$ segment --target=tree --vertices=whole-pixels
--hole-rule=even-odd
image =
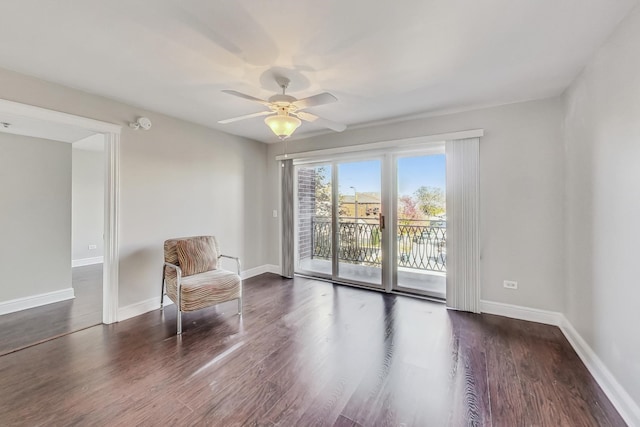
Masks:
[[[327,181],[326,174],[326,170],[324,167],[320,167],[315,170],[314,183],[315,188],[316,216],[321,217],[331,217],[331,186]]]
[[[332,212],[331,206],[332,202],[332,185],[328,181],[326,167],[318,167],[315,171],[314,181],[315,193],[316,211],[315,213],[317,217],[332,217]],[[346,211],[343,206],[342,196],[339,199],[338,212],[339,216],[345,215]]]
[[[422,213],[418,207],[417,201],[413,197],[406,195],[399,197],[398,214],[398,218],[399,222],[405,225],[409,224],[411,220],[416,220],[421,219]]]
[[[443,215],[445,212],[445,198],[443,190],[439,187],[425,186],[421,186],[416,190],[414,194],[418,202],[419,208],[426,216],[430,217]]]

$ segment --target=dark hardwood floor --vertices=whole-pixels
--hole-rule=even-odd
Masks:
[[[72,268],[72,280],[75,296],[73,300],[64,301],[0,316],[0,356],[62,335],[102,323],[102,264]]]
[[[234,301],[185,315],[183,337],[175,336],[175,308],[171,306],[117,324],[93,327],[0,357],[0,425],[8,425],[128,425],[399,426],[620,426],[625,424],[588,372],[557,327],[490,316],[447,311],[442,304],[299,278],[288,280],[268,273],[245,281],[245,318],[236,317]]]

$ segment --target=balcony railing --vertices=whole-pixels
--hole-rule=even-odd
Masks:
[[[406,220],[398,226],[397,235],[397,263],[399,267],[442,272],[446,271],[446,227],[443,221],[438,221],[437,226],[431,224],[427,221],[414,221]],[[338,260],[346,262],[374,266],[381,266],[381,232],[379,224],[368,219],[340,218],[338,224],[339,237]],[[331,259],[332,248],[331,229],[331,222],[329,218],[317,217],[312,219],[311,253],[312,258]]]

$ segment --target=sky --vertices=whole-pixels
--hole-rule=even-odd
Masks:
[[[406,195],[412,195],[419,186],[431,186],[445,189],[445,154],[413,157],[398,158],[398,174],[399,196]],[[358,193],[369,192],[380,193],[381,174],[380,170],[381,160],[376,160],[358,162],[344,163],[338,165],[340,194],[353,194],[352,186],[356,188]]]

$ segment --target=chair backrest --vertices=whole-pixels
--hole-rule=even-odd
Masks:
[[[186,237],[170,239],[164,242],[164,258],[166,262],[180,266],[185,276],[195,274],[209,270],[217,269],[218,263],[219,249],[217,241],[214,236],[194,236],[192,237]]]

